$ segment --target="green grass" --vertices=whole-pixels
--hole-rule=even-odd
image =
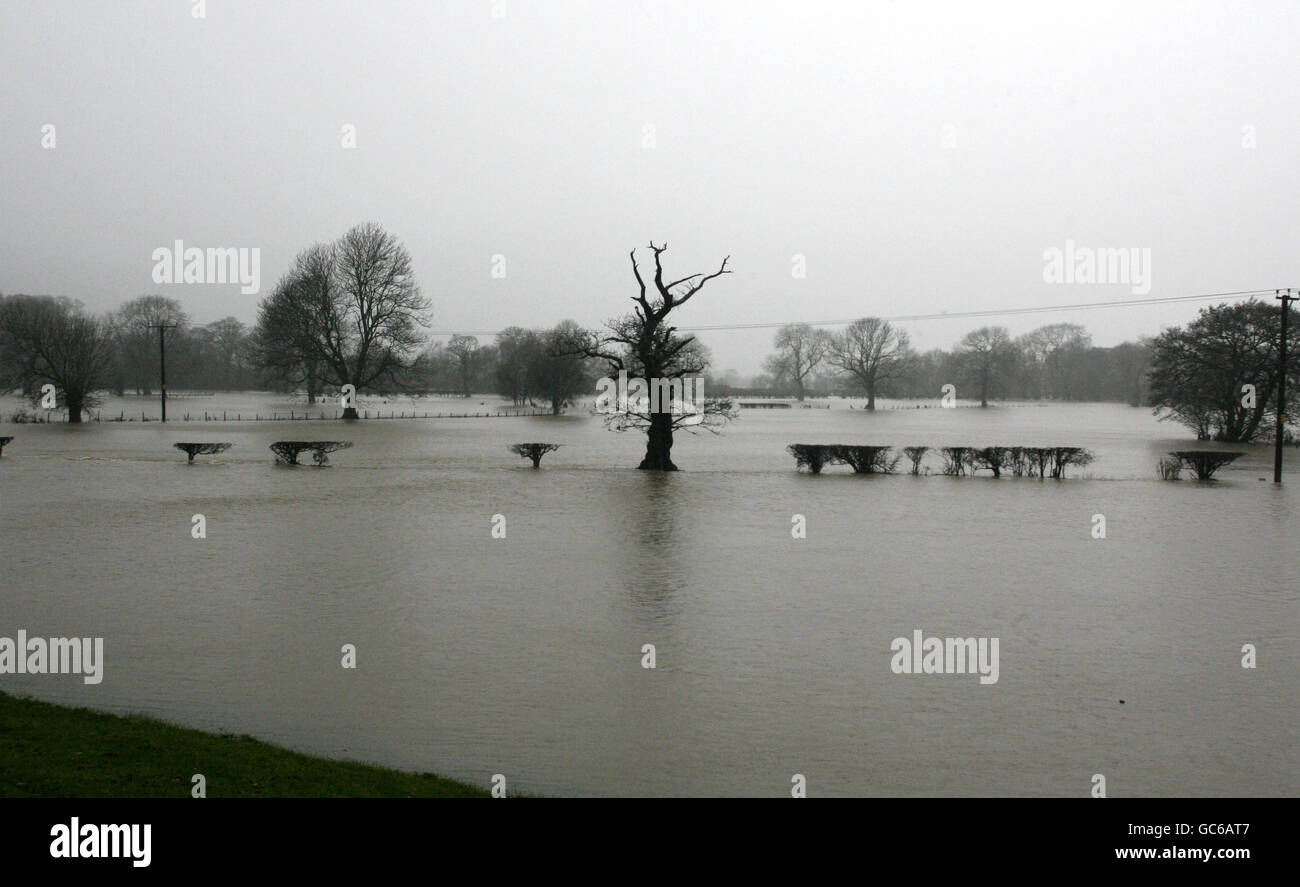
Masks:
[[[120,716],[49,704],[0,693],[0,797],[190,797],[192,775],[203,774],[208,797],[489,797],[487,790],[429,774],[408,773],[369,765],[329,760],[292,752],[246,736],[211,734],[179,727],[141,716]]]

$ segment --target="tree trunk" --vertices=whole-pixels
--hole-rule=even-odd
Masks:
[[[534,469],[538,469],[540,465],[541,457],[540,453],[537,455],[531,455],[532,464]]]
[[[69,394],[65,394],[66,405],[68,410],[68,423],[82,423],[83,399]]]
[[[796,379],[796,384],[797,400],[800,402],[804,401],[805,397],[805,391],[803,382],[801,378]]]
[[[652,413],[650,419],[650,424],[647,434],[647,447],[645,457],[637,468],[644,470],[674,471],[678,468],[672,461],[670,455],[673,439],[672,425],[673,417],[670,413]]]
[[[348,407],[343,410],[342,419],[347,420],[355,420],[360,419],[356,407]]]
[[[875,411],[875,393],[873,388],[868,388],[868,399],[866,409],[871,411]]]

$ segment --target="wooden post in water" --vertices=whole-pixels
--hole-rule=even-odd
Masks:
[[[1286,394],[1288,319],[1290,302],[1300,300],[1300,296],[1291,296],[1291,289],[1279,291],[1275,298],[1281,302],[1281,316],[1278,381],[1275,432],[1274,461],[1274,483],[1280,484],[1282,480],[1283,454],[1283,439],[1285,422]]]

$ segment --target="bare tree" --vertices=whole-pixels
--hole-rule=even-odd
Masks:
[[[925,446],[911,446],[902,448],[910,461],[912,466],[910,474],[919,475],[922,462],[925,454],[929,448]]]
[[[478,365],[480,348],[477,337],[466,335],[454,335],[447,344],[447,352],[454,357],[456,373],[463,395],[468,398],[472,393],[471,389]]]
[[[1072,393],[1069,389],[1069,376],[1065,359],[1069,353],[1088,349],[1091,345],[1091,337],[1082,325],[1071,323],[1058,323],[1040,327],[1020,337],[1015,343],[1025,361],[1026,375],[1032,377],[1034,396],[1045,395],[1057,398],[1069,398]]]
[[[639,288],[632,313],[610,322],[608,333],[587,332],[569,352],[603,360],[612,374],[624,372],[652,383],[676,382],[680,388],[687,378],[701,376],[709,362],[708,353],[692,335],[681,335],[668,320],[670,313],[687,303],[711,281],[730,272],[725,257],[717,271],[709,274],[697,273],[665,283],[661,257],[668,246],[649,244],[655,266],[649,289],[633,250],[630,254],[633,273]],[[701,428],[712,431],[737,415],[729,399],[708,399],[694,411],[666,409],[649,397],[649,407],[630,406],[606,415],[607,426],[618,431],[634,428],[647,433],[647,448],[639,469],[669,471],[678,470],[671,458],[674,431],[682,428],[692,432]]]
[[[159,377],[159,352],[156,325],[165,324],[183,332],[189,327],[190,319],[177,300],[158,295],[143,295],[127,301],[108,317],[118,348],[116,357],[120,374],[119,387],[123,390],[129,387],[146,396],[151,394],[152,382]]]
[[[234,380],[236,366],[243,359],[248,337],[247,329],[243,323],[232,316],[208,324],[206,328],[220,364],[222,375],[221,384],[228,388]]]
[[[961,365],[969,380],[975,384],[980,393],[981,407],[988,407],[988,398],[996,389],[1014,363],[1015,348],[1008,330],[1000,327],[984,327],[973,331],[964,336],[957,348]]]
[[[874,411],[876,394],[885,383],[900,376],[906,371],[912,360],[912,354],[907,333],[888,322],[872,316],[854,321],[841,333],[830,340],[826,357],[829,363],[857,381],[865,391],[868,399],[866,408]]]
[[[379,381],[401,386],[400,375],[421,341],[420,328],[425,325],[429,302],[421,296],[406,248],[375,223],[356,226],[331,245],[316,245],[299,254],[289,272],[260,306],[256,350],[262,365],[303,377],[319,372],[319,381],[336,386],[351,384],[359,391]],[[357,419],[356,406],[345,408],[343,418]]]
[[[837,445],[823,445],[793,444],[788,446],[787,451],[796,459],[796,470],[806,466],[814,474],[820,474],[824,466],[836,463]]]
[[[549,402],[553,414],[558,415],[584,393],[590,391],[594,375],[587,360],[571,353],[571,344],[582,339],[583,331],[573,320],[566,320],[540,336],[541,346],[533,356],[528,369],[528,392]]]
[[[826,331],[817,329],[805,323],[783,325],[777,332],[774,341],[776,352],[765,359],[764,370],[772,375],[778,384],[785,382],[794,386],[798,401],[805,400],[805,380],[822,364],[830,345],[830,336]]]
[[[529,371],[535,357],[542,349],[540,338],[537,333],[513,325],[498,333],[496,339],[496,350],[497,358],[493,376],[496,393],[509,398],[515,406],[520,406],[529,401],[531,393],[529,385]]]

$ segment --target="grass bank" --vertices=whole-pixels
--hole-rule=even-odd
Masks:
[[[208,797],[489,797],[484,789],[429,774],[409,773],[362,764],[330,760],[297,753],[245,736],[211,734],[179,727],[141,716],[120,716],[49,704],[0,693],[0,797],[190,797],[192,775],[205,776]]]

